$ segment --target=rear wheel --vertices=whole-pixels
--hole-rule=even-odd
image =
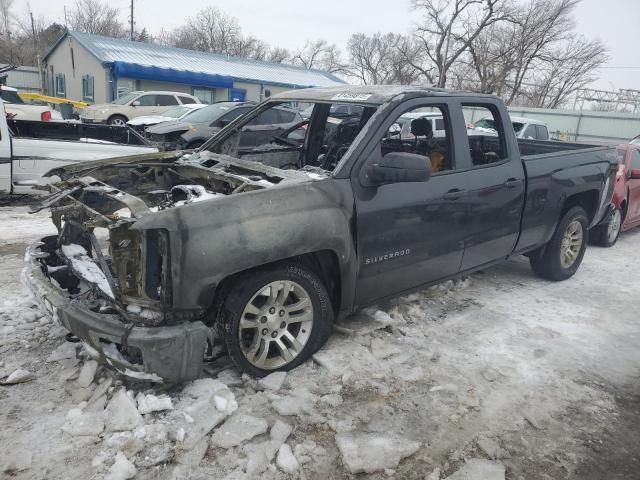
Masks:
[[[286,263],[267,269],[249,272],[238,277],[231,287],[222,309],[222,318],[225,341],[229,354],[240,370],[255,376],[262,376],[277,370],[289,370],[301,364],[323,345],[332,332],[333,314],[330,298],[320,279],[305,266],[294,263]]]
[[[567,279],[574,275],[582,261],[588,240],[588,220],[585,211],[580,207],[573,207],[565,213],[558,225],[550,241],[538,251],[531,254],[529,259],[533,271],[539,276],[550,280],[559,281]]]
[[[616,207],[610,214],[605,222],[591,230],[591,243],[604,247],[611,247],[617,242],[621,229],[623,218],[621,210]]]
[[[121,115],[112,115],[108,120],[108,124],[114,126],[126,126],[127,118]]]

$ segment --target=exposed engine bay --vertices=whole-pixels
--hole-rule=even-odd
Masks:
[[[171,265],[167,231],[160,229],[132,229],[138,219],[163,211],[199,202],[273,187],[291,182],[322,178],[327,174],[315,168],[304,171],[283,170],[205,151],[204,157],[194,161],[187,154],[176,160],[177,155],[160,154],[161,158],[147,161],[102,161],[83,164],[50,172],[61,177],[64,181],[48,186],[52,192],[34,211],[50,208],[59,236],[43,239],[41,264],[44,273],[69,295],[82,297],[88,308],[97,313],[117,313],[130,323],[152,326],[171,324],[190,319],[188,314],[171,311]]]

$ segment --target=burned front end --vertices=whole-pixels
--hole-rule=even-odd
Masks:
[[[28,249],[23,279],[39,301],[61,325],[82,341],[92,355],[131,377],[169,383],[176,383],[198,378],[205,355],[212,345],[212,323],[202,308],[174,308],[173,289],[180,281],[180,265],[172,250],[172,233],[166,228],[139,228],[136,224],[147,217],[169,209],[188,208],[191,203],[211,201],[236,193],[264,189],[282,180],[259,172],[253,174],[243,167],[212,161],[206,166],[168,162],[108,163],[67,178],[51,187],[53,192],[36,210],[50,208],[59,235],[45,237]],[[188,235],[180,225],[171,225],[174,234]]]

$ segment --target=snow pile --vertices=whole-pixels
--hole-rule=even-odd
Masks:
[[[100,268],[89,255],[88,257],[87,251],[82,246],[74,244],[70,244],[61,246],[62,253],[70,262],[73,270],[80,278],[93,285],[95,285],[104,293],[114,299],[114,295],[108,282],[104,274]]]

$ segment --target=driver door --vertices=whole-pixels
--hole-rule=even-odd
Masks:
[[[397,108],[370,143],[371,147],[363,151],[364,161],[357,177],[352,178],[357,222],[357,246],[359,261],[359,270],[356,291],[356,305],[365,305],[379,299],[452,276],[459,273],[463,256],[467,216],[465,173],[461,171],[466,166],[459,160],[467,158],[457,152],[452,132],[466,130],[460,107],[452,108],[452,104],[440,99],[436,102],[416,99]],[[423,182],[406,182],[372,186],[363,185],[362,179],[368,165],[379,163],[388,152],[404,152],[421,154],[434,167],[430,178]],[[412,128],[416,134],[409,137],[397,134],[398,128],[391,128],[422,111],[442,113],[445,130],[435,139],[423,119],[421,128]],[[438,167],[436,153],[445,158]],[[402,114],[412,114],[400,119]]]

